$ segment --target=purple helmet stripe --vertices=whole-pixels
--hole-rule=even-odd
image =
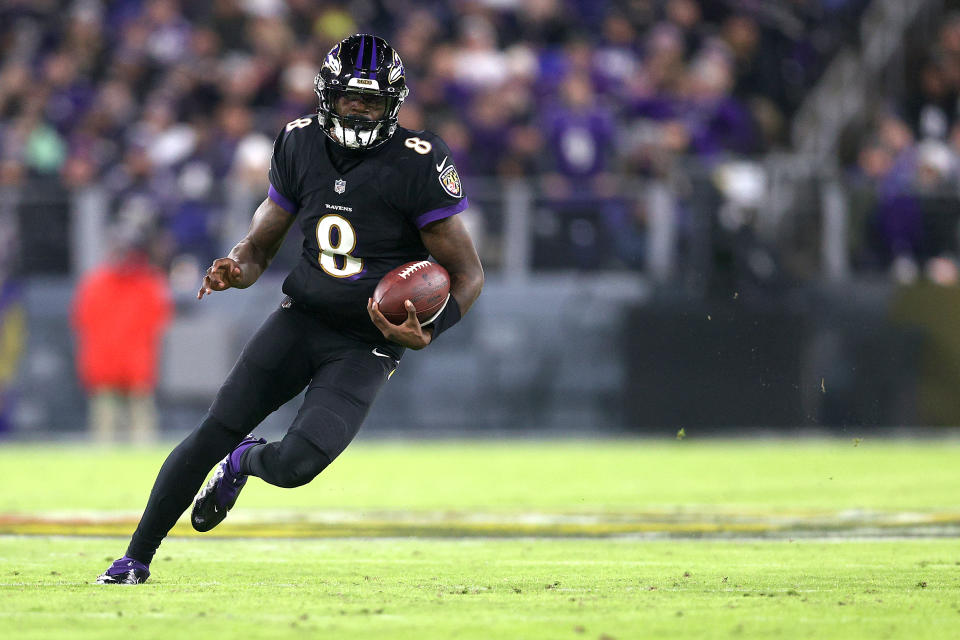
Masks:
[[[383,144],[396,132],[398,112],[409,91],[406,85],[403,66],[396,52],[381,38],[370,33],[356,33],[347,37],[331,49],[314,84],[319,98],[318,123],[325,135],[340,146],[351,148],[374,148]],[[379,95],[386,108],[383,117],[366,122],[358,118],[341,117],[336,113],[335,104],[339,95],[348,92]],[[337,126],[352,128],[355,132],[368,131],[372,136],[361,140],[359,135],[348,143],[337,136]],[[275,193],[268,194],[272,200],[287,210],[295,211],[298,203],[290,200],[274,188]]]
[[[361,36],[360,46],[359,50],[355,64],[358,69],[362,68],[363,64],[363,60],[365,47],[365,37]]]

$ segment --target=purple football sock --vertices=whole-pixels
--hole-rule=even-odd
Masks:
[[[234,449],[230,455],[229,462],[230,471],[238,475],[242,474],[241,467],[241,462],[244,454],[252,447],[258,445],[265,444],[264,439],[254,439],[250,438],[242,442]]]

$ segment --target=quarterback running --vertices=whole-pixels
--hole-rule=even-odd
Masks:
[[[276,138],[269,173],[269,192],[255,213],[247,235],[226,256],[214,260],[203,279],[197,298],[228,289],[250,287],[261,276],[295,222],[303,233],[301,258],[283,282],[284,300],[247,343],[200,425],[170,453],[160,470],[139,523],[126,550],[96,581],[103,584],[135,584],[145,582],[156,550],[177,520],[192,504],[191,523],[199,531],[209,531],[225,519],[250,475],[281,488],[305,485],[326,468],[351,443],[381,387],[397,367],[406,348],[423,349],[460,319],[480,295],[484,274],[473,243],[459,215],[469,206],[450,151],[436,134],[398,127],[398,113],[408,93],[401,56],[385,41],[373,35],[357,34],[344,39],[329,51],[316,78],[317,112],[289,122]],[[421,324],[411,303],[404,323],[391,325],[370,296],[380,279],[393,268],[431,256],[450,273],[450,298],[428,327]],[[281,441],[269,442],[250,434],[268,415],[306,389],[298,414]],[[203,480],[219,459],[217,468],[206,485]]]

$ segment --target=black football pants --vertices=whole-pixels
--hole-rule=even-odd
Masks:
[[[400,349],[374,345],[343,336],[296,307],[277,309],[248,342],[202,423],[170,453],[158,474],[143,515],[125,554],[148,565],[164,537],[191,503],[211,468],[271,413],[306,388],[305,398],[295,420],[282,440],[249,449],[242,460],[242,471],[280,487],[294,487],[308,483],[337,457],[354,438],[380,388],[399,364]]]

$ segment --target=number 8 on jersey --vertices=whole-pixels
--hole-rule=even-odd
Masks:
[[[349,254],[356,246],[357,240],[355,231],[348,221],[341,216],[334,214],[328,214],[319,220],[316,230],[317,239],[320,250],[319,263],[325,272],[334,277],[341,278],[352,276],[360,273],[363,269],[363,260]],[[343,267],[338,266],[337,255],[343,259]]]

